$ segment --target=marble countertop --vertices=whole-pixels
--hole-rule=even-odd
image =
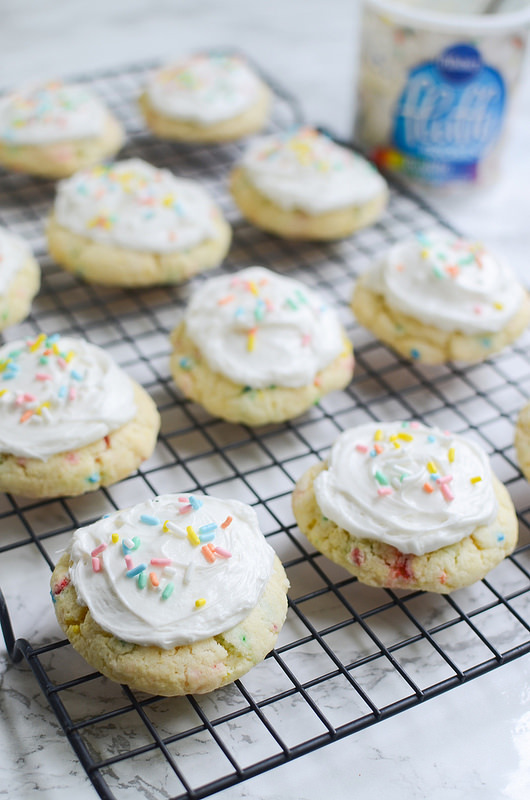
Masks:
[[[236,46],[247,52],[300,99],[308,120],[349,136],[354,104],[354,80],[358,11],[355,0],[270,0],[266,4],[239,0],[116,0],[112,2],[66,3],[55,0],[4,2],[0,29],[1,85],[42,76],[64,76],[151,59],[165,60],[175,54],[212,46]],[[448,693],[332,745],[219,794],[224,800],[242,798],[317,800],[324,796],[377,798],[390,793],[397,800],[458,800],[526,799],[530,785],[530,657],[526,656]],[[80,800],[92,800],[97,797],[28,669],[3,663],[1,667],[0,792],[12,797],[65,800],[74,794]],[[509,257],[526,285],[530,286],[527,261],[530,250],[528,131],[530,127],[530,76],[527,68],[509,134],[499,181],[486,190],[467,196],[428,195],[429,202],[467,235],[480,238]],[[134,786],[119,797],[138,797]],[[16,608],[17,618],[24,618],[24,609]]]

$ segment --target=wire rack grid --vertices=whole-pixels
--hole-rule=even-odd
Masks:
[[[128,480],[82,497],[36,502],[6,495],[0,497],[1,540],[0,572],[7,603],[1,602],[0,613],[7,649],[13,660],[26,659],[100,798],[130,797],[131,786],[142,797],[202,798],[396,714],[530,651],[530,554],[528,490],[514,459],[513,420],[530,393],[529,333],[493,360],[463,369],[452,365],[430,368],[403,360],[356,325],[347,305],[355,278],[383,248],[404,236],[444,222],[413,196],[393,186],[388,211],[378,224],[339,244],[290,243],[270,236],[241,221],[226,192],[226,176],[242,151],[239,143],[214,147],[186,147],[156,140],[144,131],[134,104],[149,67],[143,65],[85,78],[122,119],[129,134],[123,157],[139,156],[184,176],[202,180],[234,225],[234,243],[223,269],[229,271],[260,263],[303,280],[337,309],[356,347],[355,379],[346,390],[329,395],[298,420],[255,430],[217,420],[177,393],[168,370],[169,332],[177,322],[191,290],[205,278],[199,275],[190,285],[134,291],[115,290],[84,284],[52,263],[46,253],[43,230],[54,192],[54,184],[15,174],[0,173],[0,222],[28,239],[43,268],[42,289],[29,320],[7,332],[9,339],[32,336],[39,331],[80,334],[106,349],[129,374],[144,385],[160,407],[163,428],[154,455]],[[241,680],[209,695],[167,699],[135,693],[93,672],[59,635],[48,593],[49,572],[74,529],[110,511],[163,492],[192,491],[237,498],[256,507],[264,533],[283,561],[291,583],[288,618],[273,652]],[[296,528],[289,502],[294,483],[310,464],[323,457],[340,431],[367,420],[415,419],[466,435],[486,448],[498,477],[506,483],[517,506],[520,524],[520,548],[481,582],[448,596],[367,588],[315,551]],[[282,129],[301,120],[297,105],[275,86],[276,98],[271,129]],[[15,638],[7,606],[24,618],[24,638]],[[32,591],[19,600],[21,563]]]

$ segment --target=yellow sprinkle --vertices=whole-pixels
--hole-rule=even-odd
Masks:
[[[52,346],[52,350],[54,354],[54,355],[58,356],[60,355],[60,351],[59,347],[57,343],[54,343]]]
[[[11,359],[8,359],[6,360],[0,364],[0,372],[6,371],[5,370],[10,362],[11,362]]]
[[[410,434],[405,432],[401,432],[398,434],[398,438],[405,441],[412,441],[414,437]]]
[[[38,415],[42,415],[42,409],[44,408],[48,408],[50,407],[50,403],[49,401],[45,401],[36,408],[35,411]]]
[[[4,395],[7,391],[7,389],[4,389],[0,390],[0,397]]]
[[[70,632],[76,634],[78,634],[80,631],[80,626],[76,624],[70,626]]]
[[[381,429],[377,429],[375,432],[374,436],[374,440],[377,441],[381,441],[383,438],[383,432]]]
[[[71,350],[66,354],[65,359],[66,362],[70,362],[75,356],[75,352]]]
[[[455,458],[455,449],[454,447],[450,447],[448,451],[448,459],[450,463],[453,463]]]
[[[481,481],[482,480],[481,476],[475,476],[470,479],[471,484],[475,484]]]
[[[401,446],[400,443],[396,440],[393,441],[393,445],[396,449],[400,449]]]
[[[427,467],[428,471],[432,474],[436,473],[437,471],[436,464],[435,466],[434,462],[431,461],[427,463]]]
[[[423,249],[421,252],[421,256],[423,259],[427,259],[429,256],[429,252],[427,249]]]
[[[204,606],[206,603],[206,599],[204,598],[200,598],[195,601],[195,606],[196,608],[200,608]]]
[[[255,282],[253,281],[249,281],[248,286],[249,289],[251,293],[255,296],[259,295],[259,290]]]
[[[37,338],[33,344],[29,347],[30,352],[34,352],[39,349],[41,345],[45,340],[47,338],[45,334],[41,333]]]
[[[255,348],[255,333],[249,333],[247,339],[247,351],[249,352],[253,352]]]
[[[119,534],[117,533],[113,533],[111,537],[112,543],[116,544],[117,543],[119,542]]]
[[[187,532],[188,538],[190,542],[193,546],[198,546],[200,543],[200,539],[196,532],[195,531],[192,526],[187,526],[186,530]]]
[[[504,306],[502,303],[497,301],[498,302],[494,302],[494,308],[498,310],[503,310]]]
[[[165,520],[163,524],[162,532],[169,532],[168,525],[169,520]]]
[[[169,207],[170,207],[174,204],[175,200],[174,196],[171,194],[169,194],[164,197],[162,202],[164,206]]]
[[[398,435],[397,434],[393,434],[389,436],[389,441],[392,442],[396,441],[398,437]]]

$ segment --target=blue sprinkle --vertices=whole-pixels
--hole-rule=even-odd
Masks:
[[[124,555],[127,555],[131,550],[131,548],[130,548],[126,545],[124,540],[122,540],[122,550]]]
[[[16,377],[16,373],[14,372],[5,372],[3,376],[3,379],[4,381],[12,379]]]
[[[217,527],[216,523],[211,523],[202,526],[198,529],[198,533],[200,534],[204,534],[209,533],[215,530]]]
[[[488,348],[491,347],[492,342],[490,337],[483,337],[481,340],[482,343],[484,347]]]
[[[127,578],[128,577],[131,578],[136,576],[147,569],[147,566],[144,564],[139,564],[139,565],[125,572]]]
[[[410,350],[410,355],[413,359],[418,360],[420,359],[420,351],[414,348]]]
[[[439,475],[437,473],[433,473],[430,475],[430,479],[434,482],[439,478]]]
[[[373,451],[370,451],[370,455],[372,458],[376,457],[377,453],[375,450],[371,450]]]
[[[106,519],[106,518],[110,517],[110,513],[108,513],[106,514],[101,517],[102,519]]]
[[[191,505],[194,510],[198,510],[203,504],[202,501],[199,500],[192,495],[189,496],[189,501]]]
[[[56,602],[56,597],[54,595],[52,590],[50,588],[50,594],[53,604],[57,603]]]
[[[76,370],[75,369],[71,370],[70,375],[74,380],[78,381],[82,381],[83,379],[83,375]]]
[[[48,336],[46,340],[46,345],[52,345],[57,342],[60,338],[60,334],[56,333]]]
[[[436,437],[432,435],[429,435],[427,438],[427,440],[431,443],[437,442],[436,441]]]
[[[191,370],[193,365],[192,360],[188,357],[183,357],[182,359],[181,357],[179,364],[182,369],[187,370]]]
[[[497,541],[500,542],[504,541],[505,537],[504,533],[503,532],[499,532],[497,535]]]
[[[58,392],[58,396],[59,398],[63,398],[66,396],[67,392],[67,388],[64,384],[63,386],[61,386]]]
[[[241,316],[244,315],[245,311],[243,307],[238,307],[236,310],[234,315],[236,318]]]
[[[144,523],[145,524],[154,526],[157,525],[161,524],[161,522],[159,518],[151,515],[143,514],[140,517],[140,522]]]
[[[215,534],[213,533],[208,533],[206,534],[199,534],[199,536],[201,543],[205,543],[213,541],[215,538]]]
[[[85,479],[90,483],[96,483],[100,480],[100,476],[99,472],[94,472],[89,476]]]

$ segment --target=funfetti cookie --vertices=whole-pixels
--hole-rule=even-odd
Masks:
[[[38,292],[40,285],[40,269],[32,254],[30,249],[22,239],[5,229],[0,227],[0,331],[25,319],[29,312],[33,298]]]
[[[351,380],[354,364],[352,347],[333,309],[323,304],[316,294],[299,281],[282,276],[262,267],[254,266],[232,275],[224,275],[209,280],[193,295],[182,320],[172,334],[173,351],[170,366],[175,382],[185,395],[200,403],[211,413],[230,421],[256,425],[286,420],[304,412],[322,396],[331,391],[344,388]]]
[[[397,243],[360,277],[356,285],[352,301],[352,309],[359,322],[399,353],[412,360],[428,364],[436,364],[454,360],[468,362],[482,361],[512,342],[524,331],[530,320],[530,303],[528,295],[505,262],[491,253],[480,244],[465,240],[448,231],[434,230]]]
[[[68,176],[80,169],[97,163],[116,154],[123,144],[124,133],[121,125],[94,93],[85,86],[64,84],[58,80],[40,85],[27,86],[0,98],[0,163],[7,168],[49,178],[60,178]]]
[[[482,578],[513,551],[517,541],[518,527],[514,508],[508,493],[492,472],[486,455],[472,440],[412,422],[373,422],[345,431],[337,439],[326,462],[311,467],[298,481],[292,498],[294,513],[300,529],[320,552],[345,568],[362,582],[373,586],[445,593],[467,586]]]
[[[82,494],[112,484],[133,472],[153,452],[160,422],[155,405],[145,390],[129,378],[104,350],[79,338],[41,334],[33,340],[11,342],[0,348],[0,490],[35,498]]]
[[[95,668],[114,681],[125,683],[134,689],[167,696],[209,692],[239,678],[271,651],[286,616],[288,582],[280,561],[260,531],[255,510],[241,502],[202,496],[172,494],[161,496],[116,513],[75,532],[70,547],[57,564],[50,583],[58,622],[75,649]]]
[[[180,60],[153,73],[148,82],[139,102],[148,127],[159,137],[173,140],[202,143],[214,143],[237,139],[260,130],[267,120],[271,102],[271,92],[250,66],[240,56],[208,54],[198,54]]]
[[[233,198],[245,218],[258,227],[286,238],[317,240],[327,240],[345,237],[377,220],[386,206],[388,192],[386,182],[371,164],[355,153],[337,144],[326,136],[308,127],[258,138],[250,144],[239,165],[232,171],[230,187]]]
[[[159,169],[140,159],[131,159],[106,166],[100,166],[80,172],[59,184],[54,209],[47,228],[48,244],[51,255],[60,265],[87,281],[115,286],[134,287],[181,282],[201,271],[217,266],[228,252],[232,230],[206,191],[195,181],[178,178],[167,169]]]

